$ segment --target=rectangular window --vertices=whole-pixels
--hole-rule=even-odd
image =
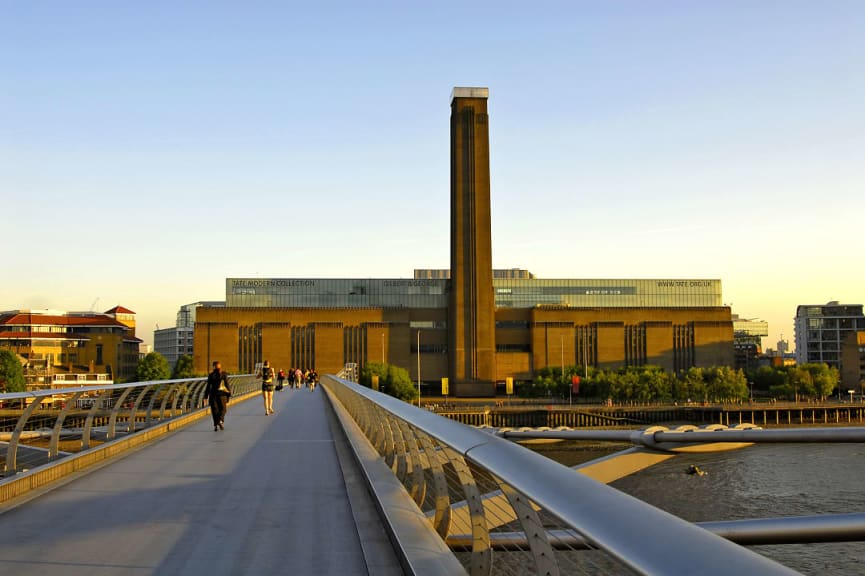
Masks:
[[[496,321],[495,325],[497,329],[529,329],[529,321],[513,320],[503,320],[501,321]]]
[[[443,344],[424,344],[422,343],[420,347],[420,354],[447,354],[447,346]],[[416,344],[411,346],[410,347],[410,354],[418,354],[418,349]]]
[[[104,363],[103,360],[103,345],[101,344],[96,344],[96,359],[95,363],[98,365],[102,365]]]
[[[496,351],[505,353],[510,352],[531,352],[530,345],[528,344],[496,344]]]

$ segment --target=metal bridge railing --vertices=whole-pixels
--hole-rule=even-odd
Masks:
[[[616,430],[588,430],[565,427],[553,428],[487,428],[493,433],[505,438],[517,440],[532,439],[576,440],[605,441],[631,443],[635,445],[668,449],[676,445],[701,443],[865,443],[865,427],[801,428],[764,429],[748,422],[731,427],[719,424],[715,424],[699,428],[692,425],[683,425],[671,430],[663,426],[652,426],[646,429],[634,431]]]
[[[359,378],[359,367],[357,363],[345,363],[344,368],[337,373],[337,377],[353,382],[358,382]]]
[[[683,520],[589,478],[514,443],[439,416],[341,378],[326,377],[321,380],[328,395],[345,409],[442,540],[446,541],[467,572],[475,576],[491,574],[598,574],[603,573],[744,575],[796,574],[790,569]]]
[[[206,378],[154,381],[73,388],[53,389],[28,392],[0,394],[0,462],[3,476],[7,478],[73,454],[80,453],[119,438],[159,425],[203,407]],[[256,390],[258,384],[253,375],[229,376],[234,398]]]

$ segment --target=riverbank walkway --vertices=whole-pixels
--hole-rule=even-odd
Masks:
[[[0,513],[0,574],[88,576],[292,574],[402,574],[401,570],[340,429],[336,427],[323,390],[286,390],[275,394],[275,414],[266,417],[260,397],[230,406],[224,430],[215,433],[209,416],[163,439]]]

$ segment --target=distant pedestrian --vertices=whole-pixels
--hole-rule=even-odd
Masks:
[[[214,431],[220,430],[224,430],[224,421],[227,411],[228,404],[231,394],[231,390],[227,373],[223,371],[220,361],[213,361],[213,371],[208,375],[207,383],[204,395],[205,400],[209,400],[214,427]]]
[[[277,383],[276,390],[279,391],[283,390],[285,378],[286,376],[285,371],[281,368],[278,372],[277,379]]]
[[[262,379],[262,394],[266,416],[274,413],[272,408],[274,385],[274,371],[267,360],[265,361],[257,376]]]
[[[295,387],[297,388],[301,388],[303,384],[303,373],[300,368],[297,368],[295,372]]]

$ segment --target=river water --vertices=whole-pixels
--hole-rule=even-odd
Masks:
[[[612,486],[689,521],[722,520],[854,512],[865,512],[865,444],[765,444],[734,451],[711,454],[684,454],[615,482]],[[848,543],[760,546],[752,549],[805,574],[837,576],[865,574],[865,542]],[[558,445],[534,446],[536,450],[565,464],[573,465],[615,450],[602,448],[584,449],[565,443]],[[705,476],[687,475],[684,469],[694,463],[707,472]]]

